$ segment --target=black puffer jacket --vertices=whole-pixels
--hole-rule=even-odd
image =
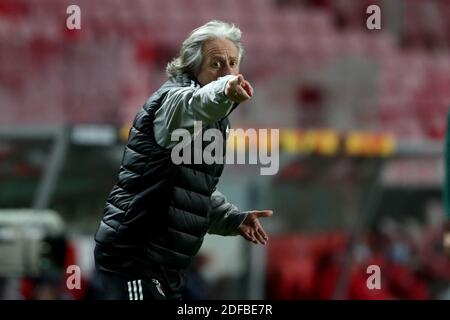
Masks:
[[[171,159],[171,150],[163,148],[156,142],[153,130],[153,122],[155,114],[167,92],[175,87],[192,86],[192,81],[182,76],[168,80],[145,104],[134,119],[118,176],[118,181],[111,191],[106,204],[104,216],[94,238],[97,243],[96,262],[97,266],[110,271],[127,273],[130,277],[130,270],[135,270],[136,277],[152,277],[156,269],[162,267],[167,269],[178,270],[186,268],[200,248],[210,223],[208,213],[211,207],[210,198],[223,171],[223,164],[187,164],[175,165]],[[223,153],[225,156],[226,129],[229,124],[228,119],[224,118],[205,127],[219,129],[224,137]],[[203,142],[202,149],[207,145]]]

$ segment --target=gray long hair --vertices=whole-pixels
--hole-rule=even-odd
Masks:
[[[203,59],[202,46],[205,41],[218,38],[225,38],[233,42],[239,50],[239,62],[241,61],[244,53],[244,50],[241,44],[241,32],[239,28],[232,24],[217,20],[213,20],[194,30],[190,34],[188,38],[183,41],[179,54],[177,57],[167,64],[166,71],[169,77],[171,77],[183,74],[188,74],[195,77],[201,66]]]

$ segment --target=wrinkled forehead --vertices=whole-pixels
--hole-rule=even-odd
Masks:
[[[218,39],[207,40],[204,44],[203,42],[202,50],[204,57],[213,58],[218,58],[239,59],[239,51],[235,44],[230,40],[223,38],[216,38]]]

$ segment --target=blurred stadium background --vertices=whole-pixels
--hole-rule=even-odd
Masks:
[[[243,239],[209,236],[189,274],[187,293],[192,298],[241,299],[450,299],[450,260],[442,254],[441,240],[444,211],[442,200],[443,168],[443,148],[450,97],[450,2],[446,0],[244,0],[127,0],[0,0],[0,299],[94,299],[98,286],[93,269],[93,234],[102,215],[105,199],[115,181],[128,129],[135,113],[165,79],[165,64],[176,54],[181,42],[192,29],[214,18],[232,22],[241,27],[246,54],[241,71],[255,87],[255,98],[233,112],[231,119],[233,128],[280,128],[280,172],[274,176],[259,176],[259,166],[228,165],[219,186],[222,192],[241,209],[274,209],[275,215],[263,222],[271,237],[267,248],[247,244]],[[381,7],[382,30],[366,30],[367,7],[373,3]],[[81,289],[66,289],[67,265],[80,265],[82,278]],[[67,8],[71,3],[81,7],[81,30],[66,29]],[[368,290],[366,267],[373,264],[381,267],[382,289]]]

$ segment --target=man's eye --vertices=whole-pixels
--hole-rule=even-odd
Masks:
[[[216,61],[217,62],[213,62],[212,66],[216,68],[220,68],[221,65],[220,62]]]
[[[234,61],[232,61],[231,63],[230,61],[230,66],[234,67],[238,64]]]

